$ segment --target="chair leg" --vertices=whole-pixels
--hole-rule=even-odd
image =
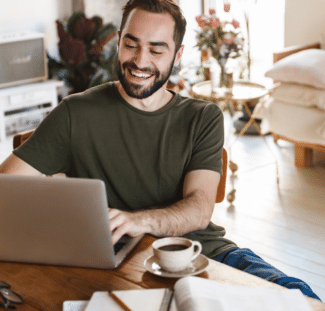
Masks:
[[[272,136],[275,143],[276,143],[279,138],[280,137],[276,134],[272,133]]]
[[[295,165],[298,167],[307,167],[312,166],[313,160],[313,149],[305,147],[300,146],[296,144],[295,145]]]

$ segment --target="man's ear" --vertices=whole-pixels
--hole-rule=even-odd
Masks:
[[[184,45],[181,45],[181,46],[177,52],[176,55],[174,63],[174,66],[177,66],[180,62],[184,49]]]

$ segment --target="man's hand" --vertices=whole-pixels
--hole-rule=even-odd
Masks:
[[[125,233],[133,237],[138,236],[146,232],[145,222],[144,215],[142,215],[141,211],[137,212],[126,212],[115,209],[109,208],[109,214],[110,224],[112,232],[113,243],[115,244]]]

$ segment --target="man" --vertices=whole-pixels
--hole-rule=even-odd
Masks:
[[[307,295],[318,298],[304,282],[288,277],[265,262],[249,250],[241,250],[231,241],[224,238],[225,229],[210,223],[221,171],[223,140],[223,114],[216,105],[183,97],[165,89],[172,67],[179,64],[183,51],[182,40],[185,32],[186,22],[179,8],[170,0],[131,0],[125,5],[118,41],[118,67],[119,81],[106,84],[66,98],[49,115],[36,130],[34,134],[1,165],[0,172],[15,174],[49,175],[64,171],[69,176],[102,179],[106,184],[109,207],[109,216],[115,243],[125,234],[136,236],[146,232],[158,237],[169,236],[186,236],[202,243],[203,253],[209,257],[289,287],[298,287]]]

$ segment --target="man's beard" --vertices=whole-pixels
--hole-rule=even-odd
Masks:
[[[149,97],[162,87],[166,82],[169,78],[173,69],[173,66],[176,55],[175,55],[172,61],[170,67],[165,71],[161,75],[157,68],[152,68],[148,67],[142,68],[138,68],[135,63],[131,61],[123,63],[122,66],[118,59],[117,66],[119,80],[128,96],[139,99],[143,99]],[[129,69],[139,71],[143,72],[143,73],[152,75],[155,77],[153,82],[149,86],[145,87],[143,85],[139,84],[130,83],[125,76],[125,72]],[[123,65],[123,70],[121,69]]]

